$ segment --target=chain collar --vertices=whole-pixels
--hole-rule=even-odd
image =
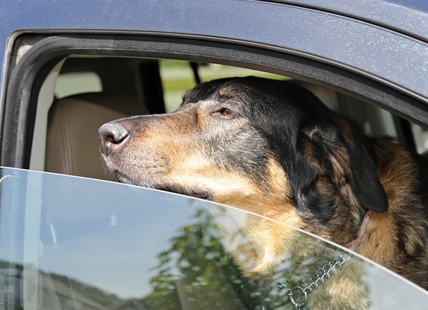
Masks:
[[[330,278],[337,270],[341,268],[344,263],[349,260],[351,256],[338,255],[336,258],[329,261],[316,271],[314,277],[309,277],[305,282],[310,284],[304,287],[298,285],[292,288],[288,294],[290,300],[295,307],[295,310],[304,309],[308,299],[308,295]],[[353,251],[357,251],[366,230],[370,217],[372,211],[368,210],[361,224],[359,229],[357,238],[349,242],[344,246],[348,249]],[[280,282],[278,285],[281,290],[286,287]]]
[[[309,277],[305,282],[309,282],[308,286],[303,287],[298,285],[292,288],[288,294],[290,300],[295,307],[296,310],[303,309],[306,304],[308,299],[308,295],[334,275],[351,256],[346,256],[339,254],[336,258],[329,261],[321,267],[316,271],[314,277]],[[285,288],[285,287],[281,282],[278,285],[280,289]]]

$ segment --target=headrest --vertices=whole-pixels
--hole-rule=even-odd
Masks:
[[[99,141],[97,133],[98,128],[103,124],[115,119],[136,115],[149,114],[144,105],[135,98],[126,94],[88,93],[63,98],[54,102],[49,111],[45,166],[45,171],[102,179],[109,179],[102,164],[101,156],[99,152]]]

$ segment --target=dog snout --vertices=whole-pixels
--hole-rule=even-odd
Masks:
[[[102,145],[105,152],[110,153],[124,144],[129,136],[129,132],[124,126],[119,123],[106,123],[99,128],[98,133]]]

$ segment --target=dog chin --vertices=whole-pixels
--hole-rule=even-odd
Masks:
[[[121,183],[132,185],[138,185],[133,181],[131,180],[121,176],[120,176],[116,178],[118,179],[117,180]]]
[[[179,194],[196,198],[206,200],[212,200],[212,195],[208,191],[199,189],[191,189],[181,188],[173,187],[175,188],[159,185],[158,186],[148,183],[150,182],[138,182],[116,170],[114,172],[114,176],[117,181],[121,183],[143,187],[147,188],[156,189],[173,193]]]
[[[157,189],[174,193],[192,197],[205,200],[212,200],[212,196],[208,191],[199,189],[191,188],[181,188],[173,187],[175,188],[165,187],[160,186],[158,187],[154,187]]]
[[[114,172],[113,170],[114,179],[119,182],[122,183],[131,185],[135,185],[142,186],[140,185],[132,179],[125,175],[121,173],[117,170],[115,170]]]

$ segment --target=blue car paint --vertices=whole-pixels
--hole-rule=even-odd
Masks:
[[[427,40],[428,36],[428,2],[425,0],[369,0],[349,1],[327,0],[320,1],[318,0],[284,0],[279,2],[289,3],[315,8],[321,10],[332,12],[336,12],[339,14],[349,16],[356,19],[367,21],[371,23],[376,24],[408,34],[412,36]]]
[[[58,33],[74,32],[107,33],[119,32],[128,34],[151,33],[176,34],[224,40],[241,41],[245,44],[259,45],[269,49],[284,51],[297,54],[342,66],[394,86],[423,100],[428,100],[428,44],[424,41],[398,31],[385,28],[349,17],[310,8],[281,3],[241,0],[218,0],[208,1],[190,0],[177,2],[164,0],[134,1],[85,1],[81,0],[65,1],[21,1],[3,2],[0,6],[0,57],[2,63],[2,99],[4,99],[4,77],[10,46],[17,34],[26,32],[37,33],[53,32]],[[350,5],[344,2],[345,13],[350,10]],[[418,17],[428,16],[424,11],[420,11]],[[425,30],[417,32],[418,37],[425,35]],[[407,27],[404,32],[408,33],[412,29]]]

